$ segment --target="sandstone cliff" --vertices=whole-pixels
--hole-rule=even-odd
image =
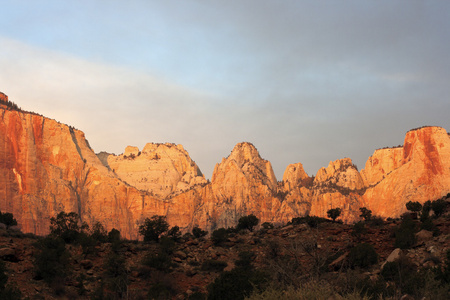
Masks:
[[[326,217],[327,209],[339,207],[343,210],[341,219],[347,222],[359,221],[359,208],[365,206],[381,217],[397,217],[405,211],[405,203],[411,200],[423,202],[441,197],[450,192],[450,138],[445,129],[438,127],[426,127],[409,131],[402,146],[377,150],[367,161],[365,169],[359,172],[349,158],[334,161],[318,171],[315,177],[309,177],[300,163],[292,164],[287,167],[281,182],[277,182],[270,162],[261,158],[256,148],[251,143],[241,143],[236,145],[229,156],[216,165],[210,183],[205,179],[198,167],[181,145],[148,143],[141,151],[136,147],[127,147],[124,153],[118,156],[105,153],[95,154],[81,131],[39,115],[22,111],[11,102],[0,101],[0,210],[13,213],[23,231],[46,235],[49,229],[49,219],[61,211],[78,213],[81,220],[91,224],[99,220],[109,230],[113,228],[119,229],[126,238],[137,238],[138,224],[145,218],[154,215],[166,215],[170,224],[179,226],[186,231],[197,225],[208,230],[220,227],[234,226],[241,216],[253,213],[263,222],[284,223],[296,217],[308,214]]]
[[[205,185],[207,182],[197,165],[192,160],[186,150],[180,145],[168,144],[158,144],[148,143],[141,152],[137,147],[127,147],[124,153],[118,156],[112,155],[108,155],[104,161],[105,165],[109,167],[120,179],[137,188],[137,189],[145,191],[158,198],[169,198],[188,190],[198,185]]]
[[[116,174],[103,165],[90,147],[82,132],[66,125],[41,116],[0,105],[0,210],[13,213],[23,231],[38,234],[48,234],[50,218],[62,211],[79,213],[82,221],[90,223],[101,221],[108,230],[118,228],[126,238],[137,238],[138,221],[155,214],[168,215],[171,223],[186,229],[192,221],[192,211],[196,210],[195,202],[191,198],[185,199],[166,200],[153,197],[146,191],[142,191],[125,182]],[[192,165],[190,171],[195,172],[196,167]],[[199,184],[194,177],[193,184]]]
[[[428,200],[433,200],[441,197],[450,192],[450,138],[445,129],[438,127],[426,127],[409,131],[406,135],[403,147],[399,148],[378,150],[367,160],[366,169],[363,173],[368,188],[362,199],[365,205],[381,216],[385,217],[398,216],[405,211],[405,204],[409,201],[418,201],[422,203]]]

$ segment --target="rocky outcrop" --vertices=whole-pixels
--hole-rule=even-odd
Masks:
[[[216,217],[215,226],[222,227],[234,226],[240,216],[251,214],[255,214],[263,221],[273,221],[274,212],[280,208],[280,202],[275,196],[277,189],[277,182],[270,162],[261,158],[256,148],[251,143],[238,143],[227,158],[223,158],[221,163],[216,165],[213,173],[211,182],[215,200],[216,202],[213,213]]]
[[[152,196],[149,192],[141,190],[125,182],[116,174],[103,165],[90,147],[82,132],[66,125],[38,115],[17,110],[7,109],[0,106],[0,210],[13,213],[23,231],[42,235],[48,233],[50,218],[56,216],[60,211],[75,212],[80,215],[80,221],[91,223],[98,221],[102,222],[108,230],[114,228],[119,229],[124,236],[130,238],[138,238],[137,231],[139,221],[154,214],[167,215],[170,223],[175,223],[185,230],[192,221],[192,212],[196,207],[190,198],[176,198],[169,201]],[[195,165],[190,168],[195,171]]]
[[[406,135],[403,147],[392,149],[390,155],[386,155],[386,150],[376,151],[366,164],[366,170],[363,174],[369,187],[363,197],[363,203],[375,213],[383,217],[396,217],[405,211],[405,204],[409,201],[423,202],[440,198],[450,192],[450,138],[445,129],[438,127],[425,127],[409,131]],[[379,173],[383,173],[382,177]]]
[[[8,102],[8,96],[1,92],[0,93],[0,101],[7,102]]]
[[[23,231],[39,234],[48,234],[50,218],[62,211],[79,213],[80,220],[92,224],[99,220],[109,230],[113,228],[119,229],[125,237],[136,239],[138,224],[145,218],[154,215],[166,215],[171,226],[178,225],[184,232],[196,225],[208,230],[235,225],[241,216],[255,214],[262,222],[285,223],[293,218],[309,214],[326,217],[328,209],[338,207],[342,209],[341,219],[347,222],[359,221],[359,208],[364,206],[372,210],[373,214],[385,217],[398,217],[406,210],[405,205],[409,200],[423,202],[439,198],[450,192],[450,138],[445,129],[438,127],[426,127],[408,131],[403,146],[377,150],[367,161],[365,168],[360,173],[349,158],[334,161],[318,171],[315,177],[309,177],[300,163],[287,166],[282,182],[277,182],[270,162],[261,158],[256,148],[250,143],[240,143],[235,146],[230,155],[215,166],[211,182],[206,180],[195,163],[181,145],[148,143],[142,150],[130,146],[120,155],[104,153],[95,154],[82,132],[71,127],[39,115],[22,111],[10,102],[0,102],[0,211],[13,213]]]
[[[112,155],[108,155],[106,159],[102,158],[105,165],[109,167],[121,180],[140,190],[145,191],[158,198],[167,199],[179,194],[199,185],[205,185],[207,182],[197,165],[192,160],[187,152],[181,145],[169,144],[158,144],[148,143],[141,152],[137,147],[128,146],[123,154],[118,156]],[[101,154],[100,157],[106,156]]]

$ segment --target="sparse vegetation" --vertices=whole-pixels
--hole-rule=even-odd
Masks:
[[[239,230],[247,229],[251,232],[252,232],[254,227],[258,225],[259,221],[259,220],[255,215],[251,214],[250,215],[242,217],[238,220],[238,223],[236,229]]]
[[[378,255],[372,245],[366,243],[362,243],[357,245],[351,249],[348,257],[350,266],[354,268],[357,267],[364,269],[370,267],[378,262]]]
[[[365,207],[361,207],[360,210],[361,213],[360,216],[362,218],[366,221],[370,221],[370,220],[372,216],[372,211],[368,209]]]
[[[208,232],[203,230],[197,226],[192,229],[192,233],[195,238],[200,238],[205,236],[209,233]]]
[[[223,243],[227,241],[229,233],[228,232],[225,228],[220,228],[215,230],[214,230],[211,236],[211,240],[213,241],[214,245],[219,246],[223,245]]]
[[[2,223],[6,225],[8,227],[17,225],[17,222],[12,213],[7,213],[9,212],[3,213],[0,210],[0,223]]]
[[[341,214],[341,209],[339,208],[335,208],[333,209],[329,209],[327,212],[328,219],[329,218],[333,220],[334,223],[337,217],[338,218]]]
[[[163,233],[167,232],[169,228],[169,224],[168,224],[165,216],[160,216],[156,215],[150,218],[146,218],[143,223],[139,227],[139,234],[143,236],[145,241],[147,242],[152,241],[158,242],[160,237]]]
[[[416,225],[413,220],[410,214],[407,213],[402,216],[402,221],[395,233],[395,246],[396,248],[407,249],[411,247],[415,244],[416,240],[415,232],[416,230]]]

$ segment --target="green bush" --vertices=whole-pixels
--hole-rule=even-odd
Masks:
[[[112,248],[108,255],[104,266],[105,270],[104,274],[104,278],[109,291],[116,296],[112,298],[116,298],[122,299],[126,293],[128,289],[128,284],[129,282],[128,277],[128,273],[125,264],[125,258],[113,249]]]
[[[170,273],[172,270],[173,266],[174,266],[170,257],[168,254],[160,251],[161,252],[155,253],[151,253],[146,256],[143,261],[143,265],[163,272]]]
[[[214,245],[219,246],[223,244],[224,242],[228,241],[228,233],[227,229],[223,228],[219,228],[219,229],[213,231],[212,236],[211,234],[211,239],[214,244]]]
[[[148,242],[149,241],[154,241],[158,242],[160,237],[163,233],[167,232],[169,228],[169,224],[168,224],[165,216],[161,216],[155,215],[150,218],[146,218],[143,223],[139,227],[139,234],[143,236],[144,237],[144,241]]]
[[[96,222],[92,227],[90,236],[96,241],[100,243],[103,243],[107,241],[108,239],[107,233],[105,229],[101,223],[100,222]]]
[[[254,254],[251,252],[242,252],[238,254],[240,259],[235,262],[236,267],[230,271],[225,271],[208,286],[208,300],[228,300],[226,299],[235,300],[241,300],[250,295],[254,289],[262,291],[267,283],[268,279],[267,275],[260,271],[255,269],[251,263]]]
[[[367,233],[367,230],[365,226],[365,223],[361,221],[360,221],[356,223],[355,223],[352,228],[352,233],[351,231],[352,236],[354,236],[359,240],[361,240],[363,236]]]
[[[341,214],[341,209],[339,208],[335,208],[333,209],[329,209],[327,212],[327,214],[328,218],[332,219],[334,222]]]
[[[254,227],[258,225],[259,221],[259,220],[255,215],[251,214],[250,215],[241,217],[238,221],[237,227],[237,230],[240,230],[247,229],[252,232]]]
[[[209,233],[208,232],[203,230],[197,226],[192,229],[192,233],[195,238],[200,238],[205,236]]]
[[[416,227],[414,222],[410,214],[407,213],[402,216],[402,221],[400,225],[396,231],[395,232],[395,243],[394,245],[396,248],[407,249],[411,247],[416,243],[415,228]]]
[[[120,231],[114,228],[108,233],[107,237],[107,241],[110,243],[119,243],[121,240],[121,235]]]
[[[356,267],[365,269],[377,263],[378,261],[378,255],[372,245],[366,243],[362,243],[357,245],[351,249],[348,258],[349,264],[352,268],[356,268]]]
[[[181,233],[179,227],[180,226],[173,226],[167,233],[167,237],[171,238],[174,241],[179,241],[181,237]]]
[[[0,210],[0,223],[2,223],[6,225],[8,227],[17,225],[17,222],[15,218],[14,218],[12,213],[7,213],[9,212],[3,213]]]
[[[86,228],[86,225],[79,226],[80,219],[77,213],[72,212],[70,213],[60,212],[57,216],[50,219],[50,230],[52,235],[62,238],[66,243],[73,243],[77,242],[80,232]]]
[[[69,272],[68,266],[70,255],[66,248],[65,242],[62,238],[53,236],[47,236],[36,243],[37,250],[35,254],[34,268],[35,278],[38,279],[43,279],[47,284],[51,285],[57,281],[64,281]]]
[[[267,280],[267,277],[262,273],[256,270],[246,270],[242,268],[234,268],[233,270],[224,272],[208,286],[208,300],[242,300],[246,297],[250,296],[254,289],[262,291]]]
[[[176,290],[174,288],[173,284],[170,280],[158,279],[158,281],[152,284],[148,292],[148,299],[159,299],[163,300],[168,299],[172,299],[175,294],[176,294]]]
[[[424,293],[425,281],[427,270],[423,270],[417,271],[417,266],[412,262],[405,256],[400,256],[400,258],[393,262],[387,262],[381,271],[381,275],[386,281],[393,282],[401,294],[405,294],[406,293],[413,296],[417,298],[422,298]]]
[[[432,202],[431,203],[431,208],[434,212],[436,217],[438,217],[442,215],[445,211],[447,204],[446,200],[442,199],[439,199]]]
[[[362,217],[365,221],[369,221],[371,219],[372,215],[372,211],[368,209],[365,207],[361,207],[360,210],[361,214],[360,215],[361,219]]]
[[[406,203],[406,209],[415,213],[419,213],[423,208],[421,203],[416,201],[417,202],[410,201]]]
[[[221,272],[226,268],[228,264],[224,261],[214,260],[207,260],[205,261],[204,261],[201,267],[202,272],[203,271],[216,272]]]
[[[323,218],[315,216],[306,216],[304,217],[298,217],[292,218],[291,223],[291,224],[295,225],[306,224],[310,227],[313,228],[317,228],[319,224],[327,222],[331,222],[331,221],[325,218]]]
[[[170,255],[174,252],[175,248],[176,247],[175,242],[172,238],[163,236],[165,237],[161,237],[159,243],[159,247],[160,251],[168,255]]]

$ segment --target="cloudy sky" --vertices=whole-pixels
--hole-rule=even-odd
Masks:
[[[215,164],[228,155],[236,143],[249,140],[257,147],[262,157],[271,161],[279,181],[287,164],[301,162],[310,176],[335,159],[349,157],[362,169],[368,157],[378,148],[403,144],[404,135],[410,129],[426,125],[441,126],[450,131],[450,1],[378,0],[368,1],[213,0],[132,0],[128,1],[110,0],[43,1],[39,0],[0,0],[0,90],[25,110],[34,111],[82,130],[96,152],[105,151],[120,154],[128,144],[141,148],[148,142],[171,142],[183,145],[209,179]]]

